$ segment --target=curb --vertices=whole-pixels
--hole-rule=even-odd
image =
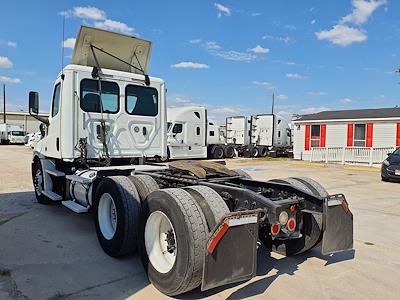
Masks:
[[[292,165],[304,166],[315,167],[326,168],[327,166],[327,164],[323,163],[316,163],[300,161],[294,161],[296,162],[292,162]]]

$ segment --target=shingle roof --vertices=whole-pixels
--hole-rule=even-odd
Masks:
[[[294,121],[323,120],[353,119],[361,119],[384,118],[400,118],[400,107],[396,107],[394,108],[390,108],[368,109],[350,110],[330,111],[323,111],[318,113],[312,114],[301,115],[294,119]]]

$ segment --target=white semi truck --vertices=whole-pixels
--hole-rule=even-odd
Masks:
[[[0,125],[0,143],[3,144],[24,144],[25,140],[25,135],[24,126],[22,125],[15,125],[4,123]]]
[[[29,110],[31,115],[43,122],[42,131],[44,136],[34,147],[32,163],[32,180],[37,201],[42,204],[60,202],[75,213],[92,212],[99,244],[108,255],[118,257],[138,250],[149,279],[161,292],[172,296],[181,294],[200,286],[204,290],[226,284],[248,280],[256,275],[258,240],[265,244],[267,248],[289,256],[308,251],[321,243],[323,254],[351,249],[353,244],[353,219],[344,195],[330,195],[316,182],[307,178],[289,178],[264,182],[253,180],[245,173],[233,171],[218,163],[207,161],[178,161],[165,165],[136,165],[146,157],[167,157],[166,90],[164,80],[147,75],[151,43],[138,38],[82,26],[77,37],[71,64],[65,67],[55,80],[49,118],[39,116],[39,94],[33,91],[29,93]]]
[[[220,158],[224,156],[225,144],[224,131],[213,121],[209,119],[208,120],[206,108],[202,106],[185,106],[183,107],[171,107],[167,109],[168,129],[168,136],[167,140],[168,146],[167,150],[169,159],[180,159],[203,158],[213,157]]]

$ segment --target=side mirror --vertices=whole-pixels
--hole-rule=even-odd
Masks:
[[[29,113],[31,114],[35,114],[35,115],[39,114],[39,94],[38,92],[30,91],[29,94]]]

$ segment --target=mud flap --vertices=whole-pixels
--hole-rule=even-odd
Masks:
[[[322,254],[326,255],[342,251],[353,249],[353,215],[349,209],[348,204],[343,194],[339,194],[337,195],[333,195],[326,199],[324,205],[324,211],[322,249]]]
[[[206,290],[227,284],[249,280],[256,275],[257,263],[257,245],[260,210],[246,211],[234,212],[227,215],[215,227],[210,234],[205,252],[202,283],[201,290]]]

